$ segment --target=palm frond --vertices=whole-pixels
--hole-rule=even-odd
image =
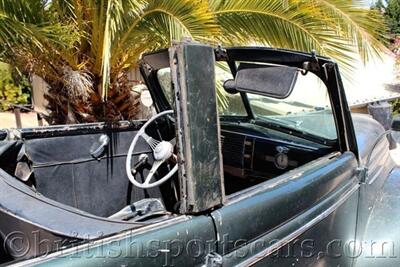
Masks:
[[[101,92],[103,99],[107,98],[108,87],[110,83],[112,44],[116,42],[116,36],[118,32],[122,31],[129,18],[138,14],[141,5],[141,1],[125,0],[110,0],[106,1],[102,0],[100,5],[93,4],[97,7],[97,11],[93,13],[94,17],[94,26],[92,34],[94,38],[91,43],[92,47],[96,54],[101,55],[97,57],[95,64],[95,69],[100,70],[102,79]],[[107,9],[102,8],[105,4]]]
[[[290,0],[286,1],[276,0],[267,1],[259,0],[240,0],[234,1],[210,0],[210,5],[224,34],[221,42],[235,45],[248,44],[261,44],[274,47],[279,47],[309,52],[314,49],[319,54],[335,58],[348,76],[354,67],[353,51],[358,51],[365,60],[370,56],[386,50],[381,41],[385,39],[381,28],[375,26],[384,24],[375,13],[370,22],[365,16],[371,12],[353,5],[349,0]]]
[[[388,50],[385,45],[387,41],[387,29],[382,16],[377,10],[367,9],[365,7],[366,1],[360,0],[353,1],[343,0],[308,0],[307,2],[317,7],[323,16],[335,21],[338,36],[342,36],[347,37],[350,42],[354,45],[364,62],[368,61],[370,56],[376,56],[380,57],[382,52],[387,52]]]
[[[312,47],[317,49],[324,50],[320,36],[326,32],[326,28],[322,22],[310,15],[309,7],[303,6],[299,7],[295,6],[286,7],[281,0],[275,0],[267,1],[257,0],[219,1],[211,0],[211,6],[217,19],[219,24],[224,32],[223,41],[230,42],[235,45],[245,42],[250,43],[261,43],[272,46],[281,47],[285,47],[300,50],[308,50]]]
[[[37,24],[41,24],[45,22],[45,12],[46,14],[45,7],[46,1],[40,0],[0,0],[0,10],[10,18],[18,21],[24,23]]]
[[[219,34],[219,28],[214,19],[213,15],[209,10],[207,1],[173,0],[168,1],[148,0],[142,7],[142,9],[138,15],[131,18],[127,25],[119,34],[116,39],[116,45],[113,51],[113,56],[120,58],[121,54],[133,47],[140,41],[146,42],[148,46],[148,50],[152,50],[156,47],[166,47],[170,45],[172,40],[180,40],[183,36],[190,37],[196,40],[211,40],[213,36]],[[148,43],[144,37],[158,38],[158,42],[154,43]]]
[[[137,61],[142,53],[170,46],[172,41],[187,37],[214,45],[220,43],[227,45],[262,45],[306,51],[316,50],[318,54],[326,55],[337,60],[348,76],[352,72],[354,55],[359,53],[366,62],[370,56],[378,55],[385,50],[385,29],[380,13],[360,8],[361,1],[337,0],[161,0],[0,0],[0,59],[18,66],[42,77],[52,86],[51,109],[60,116],[54,121],[61,122],[68,110],[67,106],[74,110],[79,121],[91,121],[96,119],[97,113],[105,114],[107,110],[114,110],[118,116],[133,117],[122,112],[131,100],[119,101],[130,94],[130,83],[123,74],[136,65]],[[71,79],[85,85],[90,93],[90,100],[70,103],[70,96],[63,89]],[[218,96],[220,103],[225,104],[223,92],[219,89]],[[87,77],[91,78],[92,88],[87,84]],[[78,87],[78,94],[82,93],[82,87]],[[101,104],[102,98],[106,101],[106,105]],[[125,77],[125,82],[121,83],[121,77]],[[65,75],[66,68],[71,76]],[[74,79],[78,76],[85,79]]]

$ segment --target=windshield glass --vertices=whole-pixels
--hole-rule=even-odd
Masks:
[[[299,74],[293,90],[289,97],[282,99],[273,98],[249,93],[246,94],[249,104],[255,119],[273,123],[283,127],[306,133],[321,138],[329,140],[333,140],[337,139],[336,127],[331,107],[328,91],[324,83],[313,73],[310,72],[306,75]],[[233,78],[231,74],[226,66],[221,65],[216,67],[216,83],[219,112],[221,116],[238,116],[247,117],[248,115],[244,106],[243,100],[240,94],[230,94],[225,91],[222,86],[225,81]],[[171,106],[173,102],[173,94],[170,75],[170,68],[164,68],[157,72],[158,81]]]
[[[299,75],[295,86],[290,96],[284,99],[278,99],[252,94],[247,94],[251,108],[256,118],[266,120],[273,121],[281,125],[298,130],[327,139],[332,140],[337,138],[335,123],[331,107],[330,100],[327,89],[323,82],[315,74],[309,73],[306,75]]]

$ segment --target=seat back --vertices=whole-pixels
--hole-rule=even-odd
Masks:
[[[71,206],[95,215],[105,217],[110,216],[125,206],[146,197],[162,198],[159,188],[144,190],[132,186],[125,172],[125,164],[128,148],[139,127],[119,131],[102,129],[96,132],[86,131],[83,126],[57,133],[53,128],[53,135],[48,132],[33,136],[25,132],[24,148],[26,156],[30,162],[33,173],[34,183],[38,192],[49,198],[61,203]],[[95,150],[99,145],[100,136],[105,134],[108,136],[110,140],[103,153],[97,158],[92,155],[91,151]],[[142,153],[147,153],[151,159],[150,149],[143,140],[137,146],[138,153],[133,157],[137,157]]]

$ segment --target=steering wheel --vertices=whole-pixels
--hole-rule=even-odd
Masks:
[[[154,175],[160,166],[174,155],[173,150],[176,142],[175,138],[169,141],[159,141],[146,134],[145,130],[152,122],[161,117],[173,113],[173,110],[167,110],[155,115],[143,125],[134,138],[129,148],[126,161],[126,172],[131,183],[140,188],[146,189],[155,187],[162,184],[172,177],[176,173],[178,169],[178,165],[176,162],[174,167],[163,177],[157,181],[151,182]],[[131,171],[131,166],[132,154],[139,138],[139,136],[143,138],[151,148],[153,152],[154,160],[153,164],[148,174],[143,183],[137,181]]]

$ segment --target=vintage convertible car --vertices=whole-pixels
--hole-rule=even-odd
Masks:
[[[17,266],[51,265],[70,266],[230,266],[234,265],[309,266],[398,266],[400,242],[400,171],[391,158],[389,152],[391,144],[383,127],[369,116],[350,114],[337,64],[328,58],[299,52],[253,47],[223,49],[190,42],[175,43],[170,49],[142,56],[141,71],[153,99],[156,115],[146,121],[53,126],[29,129],[2,130],[0,149],[0,262]]]

